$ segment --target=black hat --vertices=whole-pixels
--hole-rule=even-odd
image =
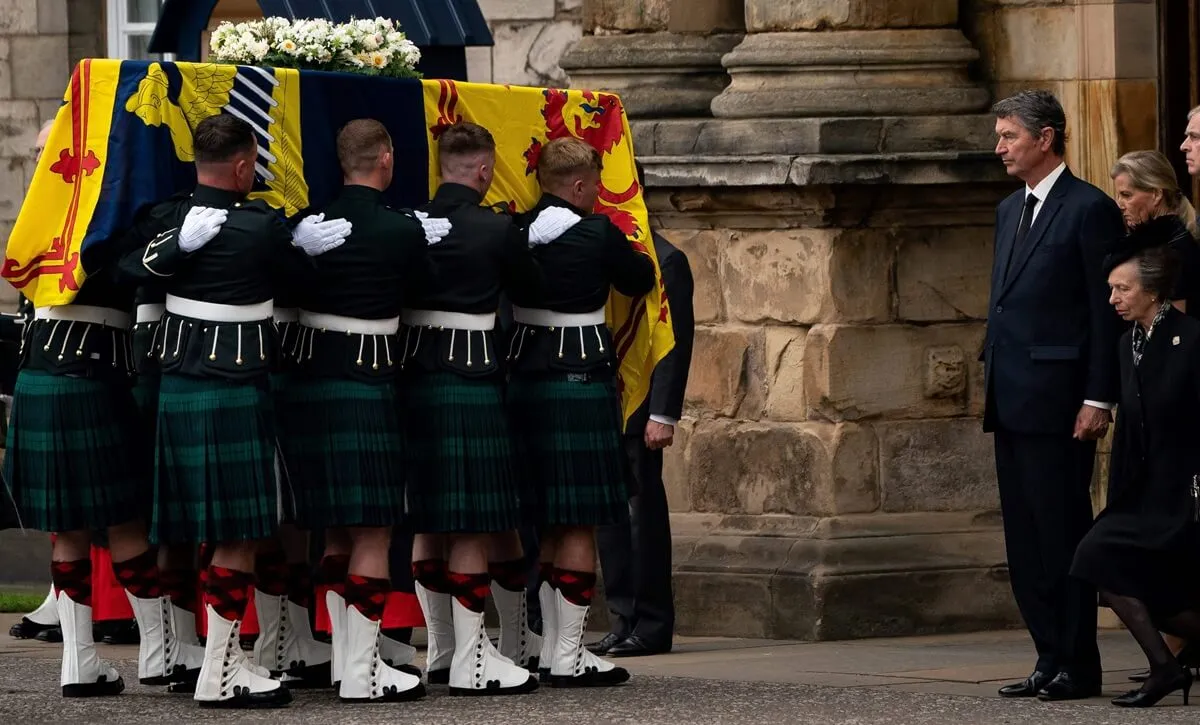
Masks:
[[[1182,219],[1177,214],[1166,214],[1151,218],[1131,228],[1126,235],[1113,241],[1109,246],[1107,255],[1104,260],[1103,267],[1106,276],[1115,268],[1149,249],[1168,246],[1171,241],[1182,234],[1190,236]]]

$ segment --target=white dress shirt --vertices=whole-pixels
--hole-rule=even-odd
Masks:
[[[1033,188],[1026,186],[1025,193],[1026,202],[1030,194],[1034,195],[1038,200],[1034,208],[1030,226],[1035,222],[1040,211],[1044,205],[1049,193],[1066,169],[1066,163],[1061,163]],[[1110,411],[1116,406],[1112,403],[1088,400],[1083,400],[1084,404],[1100,409]]]

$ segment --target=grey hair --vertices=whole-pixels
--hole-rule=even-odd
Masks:
[[[1191,109],[1187,115],[1187,120],[1191,120],[1196,115],[1200,114],[1200,106]]]
[[[1015,118],[1030,133],[1035,136],[1040,136],[1043,129],[1050,128],[1054,133],[1052,151],[1059,156],[1066,156],[1066,117],[1062,105],[1052,93],[1042,90],[1026,90],[997,102],[992,108],[992,113],[998,118]]]
[[[1173,298],[1180,274],[1179,254],[1171,246],[1163,245],[1144,249],[1134,256],[1133,261],[1135,262],[1140,283],[1145,290],[1159,300],[1169,300]]]

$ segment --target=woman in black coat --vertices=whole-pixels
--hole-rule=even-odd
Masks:
[[[1182,313],[1169,302],[1180,270],[1177,256],[1146,224],[1132,230],[1124,245],[1107,262],[1112,303],[1123,318],[1135,323],[1120,341],[1119,353],[1122,387],[1112,454],[1107,506],[1077,550],[1071,574],[1092,583],[1100,593],[1101,601],[1116,613],[1137,640],[1150,662],[1150,675],[1141,688],[1112,700],[1120,706],[1149,707],[1173,691],[1183,690],[1185,701],[1192,682],[1191,673],[1175,659],[1158,630],[1200,642],[1200,501],[1193,483],[1200,470],[1200,321]]]

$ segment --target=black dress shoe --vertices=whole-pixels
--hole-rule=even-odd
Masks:
[[[1041,689],[1051,682],[1054,676],[1053,674],[1035,670],[1027,679],[1021,682],[1004,686],[999,689],[999,696],[1012,698],[1019,697],[1035,697]]]
[[[11,627],[9,631],[9,635],[14,638],[21,639],[32,639],[37,637],[41,632],[54,629],[60,629],[58,624],[47,625],[39,624],[27,618],[23,617],[22,619]],[[61,641],[61,635],[58,641]]]
[[[1112,700],[1113,704],[1117,706],[1143,708],[1152,707],[1169,694],[1177,690],[1182,690],[1184,706],[1188,705],[1190,690],[1193,680],[1190,670],[1180,668],[1165,675],[1160,673],[1156,678],[1153,672],[1140,689],[1131,691]]]
[[[1098,679],[1093,681],[1084,681],[1074,677],[1069,672],[1060,672],[1055,678],[1037,693],[1038,699],[1044,701],[1063,701],[1084,699],[1097,696],[1101,693],[1101,687]]]
[[[590,645],[587,645],[587,649],[592,653],[598,656],[604,656],[610,653],[613,648],[621,642],[625,641],[625,637],[613,633],[609,633],[599,641]]]
[[[612,657],[624,657],[643,656],[668,653],[671,649],[670,645],[662,646],[653,646],[637,635],[631,635],[630,637],[612,646],[608,651],[608,655]]]

